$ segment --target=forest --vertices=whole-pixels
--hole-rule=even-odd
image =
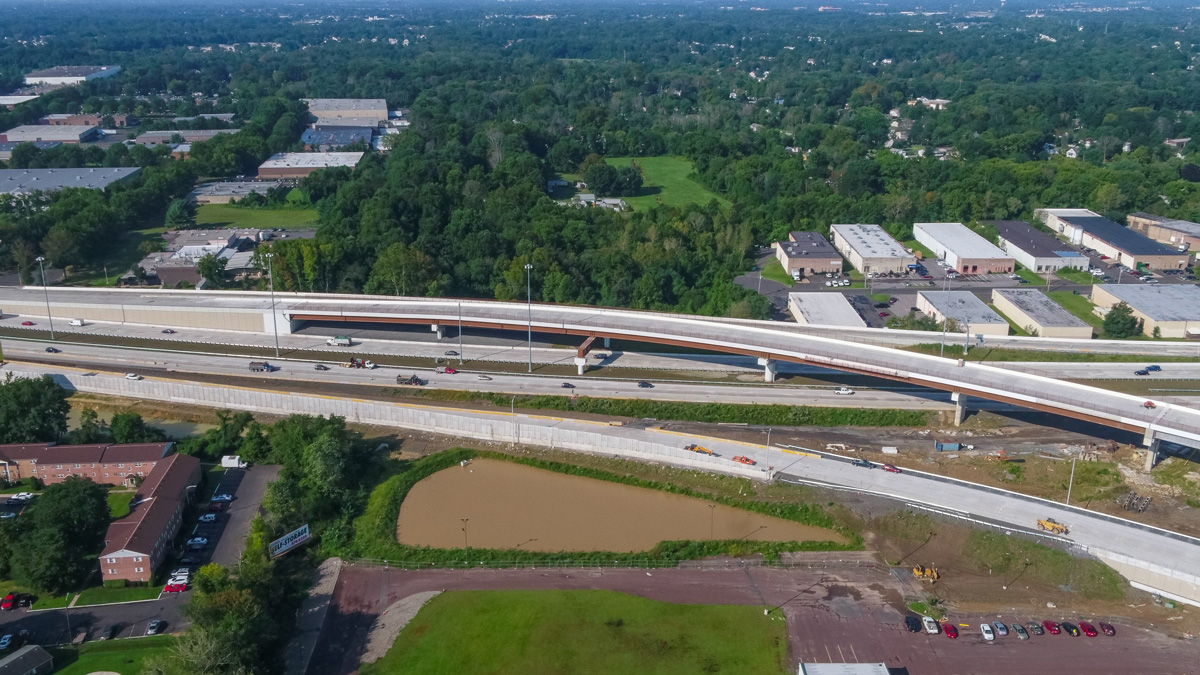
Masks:
[[[526,264],[532,264],[533,299],[747,317],[765,316],[767,301],[731,282],[754,264],[757,248],[796,230],[826,231],[835,222],[876,222],[905,239],[913,222],[1025,218],[1042,206],[1087,207],[1119,221],[1132,210],[1200,220],[1200,173],[1193,144],[1177,150],[1163,141],[1199,135],[1196,32],[1187,10],[1080,12],[1036,9],[1032,5],[948,6],[944,12],[818,12],[776,3],[727,10],[717,4],[558,6],[516,2],[503,8],[471,2],[384,8],[332,3],[316,7],[163,5],[152,23],[134,8],[39,10],[0,27],[0,88],[18,86],[22,72],[59,63],[118,63],[125,71],[116,77],[58,90],[0,114],[1,129],[53,112],[136,113],[150,129],[222,124],[171,119],[209,111],[234,112],[237,133],[194,145],[189,159],[124,145],[14,152],[12,166],[142,166],[138,180],[100,193],[77,191],[0,200],[0,265],[28,272],[36,255],[68,269],[105,263],[123,232],[160,225],[169,205],[199,180],[248,174],[273,151],[298,150],[308,97],[383,97],[413,122],[386,153],[370,152],[355,168],[320,171],[300,183],[305,200],[319,208],[318,238],[274,243],[276,286],[287,290],[524,298]],[[635,166],[608,168],[603,157],[682,157],[694,167],[691,179],[730,202],[619,211],[563,206],[547,196],[546,181],[583,175],[600,195],[638,195],[643,182]]]

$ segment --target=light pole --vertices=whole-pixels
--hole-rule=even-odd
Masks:
[[[463,345],[462,322],[461,301],[458,304],[458,321],[459,361],[460,368],[463,364]]]
[[[269,270],[269,283],[271,298],[271,312],[274,336],[275,350],[275,357],[280,359],[279,347],[275,299],[273,287],[273,262],[274,252],[269,252],[265,255],[268,260]]]
[[[716,505],[709,503],[710,513],[710,540],[714,539],[714,534],[715,512]]]
[[[43,265],[44,257],[40,256],[35,259],[39,264],[39,268],[42,276],[46,307],[51,339],[55,339],[53,323],[48,293],[48,288]]]
[[[768,450],[770,449],[771,445],[771,437],[772,429],[773,428],[769,427],[767,433],[767,441],[766,446]]]
[[[467,536],[467,530],[466,525],[470,518],[461,518],[462,526],[462,531],[464,535],[464,549],[469,549],[468,541]]]
[[[527,314],[528,336],[528,372],[532,373],[532,334],[531,311],[531,271],[534,267],[527,262],[524,266],[527,276]]]
[[[514,432],[515,441],[513,446],[514,450],[518,444],[519,446],[519,426],[516,419],[515,412],[515,395],[513,395],[510,402],[510,411]]]
[[[1069,506],[1071,493],[1073,486],[1073,478],[1075,471],[1075,466],[1076,458],[1072,458],[1071,471],[1068,488],[1068,492],[1066,498],[1066,505]]]

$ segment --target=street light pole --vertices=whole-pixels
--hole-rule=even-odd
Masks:
[[[463,366],[463,346],[462,323],[461,301],[458,304],[458,325],[459,355],[459,365]]]
[[[532,373],[532,333],[531,310],[531,271],[534,267],[527,262],[524,266],[527,276],[527,315],[528,337],[528,372]]]
[[[269,268],[269,284],[271,296],[271,312],[274,336],[275,350],[275,358],[280,358],[277,323],[276,308],[273,286],[273,261],[274,253],[268,252],[266,256],[268,260]]]
[[[47,283],[43,263],[45,259],[41,255],[35,259],[39,264],[39,268],[42,276],[46,307],[51,339],[55,339],[53,323],[50,306]]]
[[[1068,492],[1066,498],[1066,505],[1069,506],[1071,493],[1073,485],[1073,479],[1075,471],[1075,465],[1076,459],[1072,458],[1071,472],[1069,481]]]

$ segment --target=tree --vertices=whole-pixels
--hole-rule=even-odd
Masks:
[[[109,434],[107,427],[99,418],[98,414],[93,408],[85,408],[80,415],[80,422],[76,429],[72,430],[69,435],[69,443],[83,445],[100,443],[108,439]]]
[[[0,443],[32,443],[56,441],[67,433],[67,417],[70,407],[66,399],[66,392],[47,375],[40,378],[16,378],[10,372],[0,387]]]
[[[1143,322],[1134,316],[1132,308],[1126,302],[1120,302],[1109,310],[1104,319],[1103,328],[1108,337],[1119,339],[1127,338],[1141,333],[1143,329]]]
[[[598,196],[612,196],[618,188],[621,180],[617,169],[605,163],[592,163],[584,174],[584,181],[588,184],[588,189]]]
[[[197,207],[196,203],[190,199],[186,198],[172,200],[166,212],[166,225],[171,228],[178,229],[196,226]]]
[[[421,250],[397,242],[388,247],[376,260],[365,288],[365,293],[385,293],[400,296],[421,296],[432,295],[437,286],[437,269],[433,260]]]
[[[163,430],[147,425],[140,414],[131,412],[114,413],[109,424],[109,429],[114,443],[122,444],[135,443],[149,443],[165,441],[167,436]]]
[[[224,283],[224,274],[227,263],[227,259],[218,257],[215,254],[209,253],[200,258],[197,264],[197,270],[201,276],[205,279],[209,288],[218,288]]]
[[[95,572],[95,554],[102,545],[110,519],[106,487],[86,479],[71,477],[62,482],[49,485],[22,517],[30,522],[30,530],[22,540],[22,546],[12,550],[11,562],[13,578],[40,591],[60,594],[79,587]]]

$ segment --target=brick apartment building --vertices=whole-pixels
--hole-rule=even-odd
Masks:
[[[131,502],[131,514],[112,523],[109,527],[99,559],[103,581],[121,580],[150,583],[154,571],[165,559],[171,551],[171,543],[179,532],[186,507],[191,503],[202,476],[199,460],[187,455],[173,454],[160,460],[148,474]]]
[[[159,462],[173,452],[174,442],[138,444],[55,445],[51,443],[0,445],[0,474],[10,483],[26,478],[37,478],[45,485],[61,482],[71,476],[86,478],[98,483],[129,486],[149,475]]]

